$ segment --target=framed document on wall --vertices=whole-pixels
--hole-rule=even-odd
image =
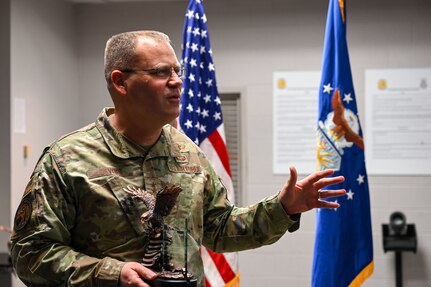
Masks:
[[[366,98],[365,109],[366,113],[365,138],[365,145],[367,168],[369,174],[384,175],[431,175],[431,69],[398,69],[366,70],[365,76],[366,90]]]
[[[317,122],[318,100],[318,93],[321,75],[320,71],[299,71],[294,72],[273,72],[273,174],[288,174],[290,165],[295,166],[300,173],[307,174],[311,173],[316,170],[316,136]]]

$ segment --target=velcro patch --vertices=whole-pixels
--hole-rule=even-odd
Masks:
[[[168,165],[169,171],[174,172],[194,173],[199,173],[203,170],[202,169],[200,166],[196,165],[191,165],[183,164],[185,165],[174,164],[170,162],[168,162]]]
[[[18,209],[15,216],[14,227],[15,230],[18,231],[22,229],[26,226],[30,219],[32,210],[32,206],[30,202],[27,200],[23,200],[18,208]]]

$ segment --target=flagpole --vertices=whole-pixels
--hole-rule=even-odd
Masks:
[[[189,0],[184,23],[183,39],[182,64],[186,69],[181,97],[181,108],[178,126],[186,135],[200,147],[214,167],[219,177],[223,179],[223,183],[226,187],[230,201],[234,202],[232,181],[226,142],[224,135],[224,127],[221,106],[221,101],[218,93],[215,72],[215,66],[213,61],[206,16],[202,0]],[[237,253],[222,254],[216,253],[202,246],[201,255],[205,271],[205,281],[207,287],[224,287],[228,286],[235,287],[239,286],[239,278]]]
[[[346,178],[345,182],[329,187],[333,189],[346,189],[347,195],[334,200],[340,204],[338,209],[316,210],[316,230],[312,272],[312,287],[330,287],[360,286],[372,273],[374,268],[372,235],[368,180],[365,164],[364,145],[353,83],[347,46],[346,31],[347,14],[345,0],[329,0],[323,55],[321,81],[319,89],[319,102],[317,132],[317,164],[319,169],[335,169],[334,176],[342,175]]]

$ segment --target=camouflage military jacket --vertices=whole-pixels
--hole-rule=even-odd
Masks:
[[[63,137],[45,149],[33,173],[15,217],[12,252],[13,262],[17,272],[23,282],[31,286],[118,286],[120,270],[126,261],[140,262],[148,242],[148,235],[140,220],[141,214],[146,211],[146,205],[123,190],[126,186],[140,187],[154,193],[167,184],[178,183],[183,189],[174,208],[165,221],[178,229],[183,227],[184,218],[189,218],[188,231],[198,247],[202,244],[216,252],[228,252],[254,248],[277,241],[287,230],[294,231],[300,223],[287,216],[276,195],[246,208],[235,207],[228,201],[226,189],[199,148],[184,135],[169,125],[165,126],[157,143],[148,150],[132,142],[114,130],[108,121],[108,114],[112,113],[112,109],[104,109],[95,123]],[[189,266],[202,282],[203,274],[200,256],[191,256]]]

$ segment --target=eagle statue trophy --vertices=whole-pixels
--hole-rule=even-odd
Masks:
[[[172,267],[168,265],[166,258],[163,258],[163,244],[170,243],[172,240],[168,234],[163,230],[171,228],[164,223],[164,217],[170,214],[182,189],[177,183],[173,185],[168,185],[156,192],[155,196],[152,194],[140,188],[132,186],[128,186],[122,190],[130,194],[134,197],[142,200],[146,206],[148,210],[143,213],[140,218],[142,225],[146,228],[149,235],[149,242],[142,260],[142,264],[146,267],[150,268],[155,271],[160,271],[164,269],[172,269]]]

